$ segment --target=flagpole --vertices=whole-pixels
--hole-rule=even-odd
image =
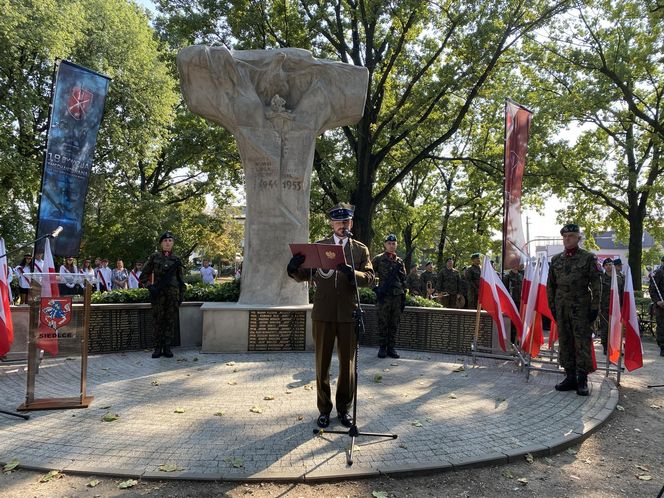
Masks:
[[[507,218],[508,214],[507,205],[507,176],[506,174],[507,160],[506,156],[507,152],[507,121],[508,105],[509,99],[506,98],[504,104],[504,114],[503,118],[504,130],[503,141],[504,145],[503,162],[503,216],[502,239],[501,270],[501,278],[504,273],[505,265],[505,258],[507,247]]]
[[[620,355],[618,361],[617,368],[617,372],[616,385],[620,387],[620,382],[622,367],[624,352],[624,346],[623,342],[624,338],[624,332],[625,328],[624,325],[621,325],[620,349]]]
[[[474,335],[473,344],[473,366],[475,366],[476,362],[477,347],[479,334],[480,319],[481,313],[481,306],[479,298],[479,292],[478,294],[478,298],[476,315],[476,319]]]

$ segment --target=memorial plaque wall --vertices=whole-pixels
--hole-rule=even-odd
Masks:
[[[434,309],[406,308],[402,316],[396,339],[396,348],[436,352],[470,354],[475,327],[476,314],[471,312],[449,309]],[[362,306],[365,311],[365,335],[361,339],[361,345],[379,347],[379,338],[375,305]],[[489,315],[483,314],[480,320],[478,346],[486,348],[492,348],[492,321]]]
[[[306,344],[306,311],[291,311],[272,310],[268,311],[249,311],[248,351],[304,351]]]

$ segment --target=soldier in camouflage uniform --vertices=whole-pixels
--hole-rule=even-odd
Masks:
[[[417,270],[417,265],[413,265],[410,272],[407,277],[406,286],[410,294],[414,296],[420,296],[421,284],[420,277]]]
[[[602,264],[604,271],[600,277],[600,312],[596,324],[601,341],[604,354],[607,354],[608,333],[610,318],[609,314],[612,273],[615,271],[612,258],[606,258]],[[622,304],[624,285],[624,276],[616,271],[617,280],[619,291],[619,299]]]
[[[596,256],[578,247],[581,236],[578,225],[568,223],[559,231],[563,237],[564,252],[556,255],[552,259],[549,269],[547,288],[548,303],[558,326],[560,351],[559,360],[566,373],[565,379],[554,387],[562,392],[576,389],[577,395],[588,396],[587,374],[593,370],[591,349],[592,345],[592,324],[598,316],[599,306],[600,275]]]
[[[379,358],[391,357],[396,358],[400,357],[395,348],[395,341],[405,300],[405,291],[406,273],[403,261],[396,253],[397,240],[395,235],[389,234],[384,241],[385,251],[374,258],[372,264],[375,274],[380,279],[376,292],[378,300],[377,309],[378,323],[380,338]]]
[[[520,302],[522,290],[523,280],[524,277],[521,269],[515,266],[508,271],[503,277],[503,283],[510,294],[518,311],[520,308]],[[511,342],[515,344],[516,338],[516,327],[511,323]]]
[[[461,278],[459,272],[454,267],[454,262],[453,258],[447,258],[446,263],[446,267],[441,270],[438,275],[436,290],[442,295],[441,304],[447,308],[457,308],[457,304],[459,297],[461,294]]]
[[[431,296],[435,291],[437,283],[437,275],[434,270],[433,265],[431,261],[427,261],[425,265],[425,271],[421,274],[420,278],[421,286],[421,295],[428,298],[431,298]]]
[[[480,258],[480,253],[473,253],[471,256],[471,266],[467,268],[464,275],[467,286],[467,309],[477,309],[481,271]]]
[[[151,358],[158,358],[162,356],[169,358],[174,357],[171,348],[174,341],[176,320],[179,320],[178,309],[184,298],[184,292],[185,288],[182,263],[180,258],[173,253],[174,237],[172,233],[168,231],[161,235],[159,242],[161,250],[152,254],[148,259],[139,278],[142,286],[147,286],[150,291],[152,303],[154,350]]]
[[[652,275],[650,280],[649,291],[650,297],[654,304],[654,311],[656,323],[656,335],[657,343],[660,348],[660,356],[664,356],[664,257],[662,257],[660,266]]]

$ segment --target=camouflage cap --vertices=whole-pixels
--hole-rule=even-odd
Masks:
[[[396,236],[393,234],[389,234],[385,237],[384,242],[396,242],[397,240]]]
[[[580,233],[580,227],[576,224],[571,223],[563,226],[560,231],[560,234],[563,235],[567,233]]]
[[[343,221],[352,219],[354,214],[354,206],[350,204],[346,203],[339,203],[331,208],[328,212],[329,219],[335,221]]]

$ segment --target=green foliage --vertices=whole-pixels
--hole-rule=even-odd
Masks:
[[[185,292],[185,301],[224,302],[235,302],[239,299],[240,289],[240,280],[231,281],[212,285],[187,285]],[[92,303],[98,304],[119,303],[146,303],[150,302],[150,297],[147,289],[129,289],[125,290],[118,290],[102,293],[98,292],[92,293]]]
[[[116,290],[105,292],[94,292],[91,297],[91,303],[96,304],[125,303],[145,303],[150,302],[149,290],[142,288],[138,289],[130,289]]]

